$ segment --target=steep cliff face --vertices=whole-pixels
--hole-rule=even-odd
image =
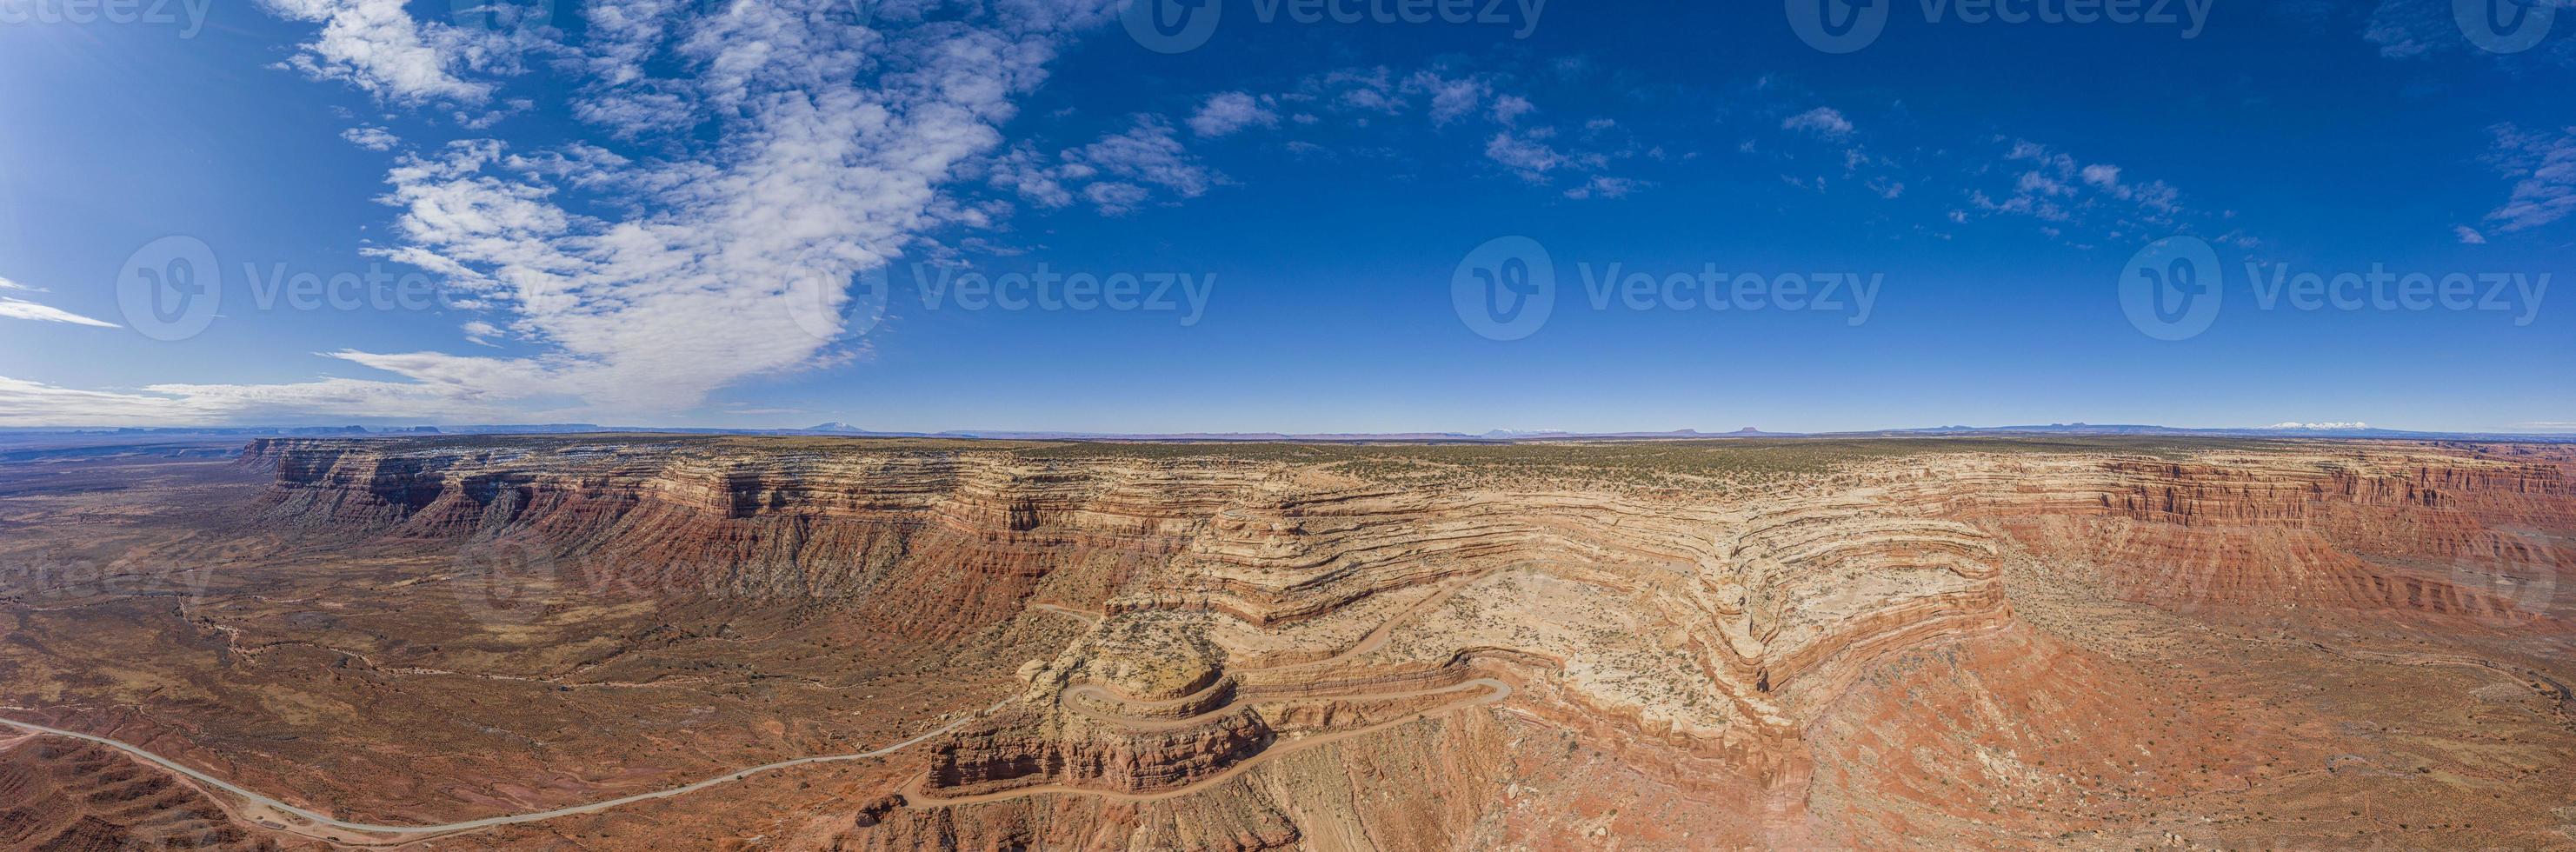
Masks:
[[[1711,805],[1692,812],[1738,842],[1844,842],[1933,814],[2005,834],[2060,830],[2076,811],[2110,819],[2104,797],[2206,793],[2206,740],[2110,781],[2060,780],[1979,817],[1942,802],[1944,780],[1979,773],[2038,784],[2036,765],[2128,760],[2090,735],[2159,731],[2196,711],[2177,699],[2115,706],[2132,665],[2034,629],[2017,616],[2013,580],[2080,583],[2156,607],[2323,607],[2492,626],[2564,619],[2553,589],[2576,586],[2567,535],[2576,525],[2576,462],[2431,447],[2339,444],[2164,458],[2110,454],[1962,454],[1859,462],[1752,494],[1608,488],[1576,478],[1536,489],[1390,484],[1334,463],[1201,452],[1054,458],[1003,449],[838,445],[784,449],[704,442],[521,442],[489,447],[278,440],[256,444],[246,458],[277,471],[266,516],[278,524],[531,549],[594,576],[672,596],[737,594],[786,605],[843,607],[878,628],[926,638],[961,636],[1021,616],[1043,582],[1060,608],[1098,621],[1057,657],[1028,664],[1023,695],[928,748],[903,807],[873,808],[848,843],[884,847],[1070,842],[1190,831],[1188,818],[1236,826],[1219,848],[1274,848],[1356,814],[1294,792],[1323,773],[1343,773],[1400,724],[1433,724],[1490,749],[1492,707],[1599,743],[1641,786]],[[1515,753],[1514,762],[1443,759],[1442,785],[1495,789],[1574,754]],[[1215,801],[1228,816],[1175,817]],[[1927,660],[1973,674],[1928,675]]]
[[[1229,495],[1255,488],[1272,471],[1256,463],[1153,467],[1023,464],[995,454],[710,452],[658,444],[559,445],[537,450],[393,449],[364,443],[276,439],[256,443],[245,458],[277,470],[267,517],[284,524],[363,530],[380,536],[499,543],[512,558],[543,560],[545,570],[577,575],[591,588],[665,596],[709,595],[781,604],[856,607],[872,626],[919,638],[949,638],[1016,614],[1039,578],[1064,569],[1098,577],[1102,586],[1165,562]]]
[[[2057,564],[2091,571],[2126,599],[2172,605],[2317,606],[2415,612],[2508,620],[2541,617],[2537,602],[2571,570],[2576,551],[2564,545],[2571,511],[2576,511],[2576,481],[2565,463],[2499,461],[2447,454],[2350,451],[2323,457],[2232,457],[2188,463],[2113,461],[2075,472],[2034,472],[2015,493],[1969,512]]]

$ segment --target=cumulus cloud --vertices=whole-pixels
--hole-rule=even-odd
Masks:
[[[1191,127],[1199,136],[1214,138],[1228,135],[1251,126],[1273,127],[1277,125],[1278,117],[1275,112],[1263,105],[1262,101],[1245,92],[1229,92],[1211,96],[1188,122]]]
[[[259,0],[272,13],[288,19],[319,24],[320,33],[284,64],[316,78],[346,81],[387,100],[406,103],[441,100],[477,105],[489,99],[496,87],[488,81],[468,80],[466,75],[474,70],[515,71],[518,55],[533,45],[538,33],[531,29],[458,27],[434,21],[415,20],[406,10],[403,0]]]

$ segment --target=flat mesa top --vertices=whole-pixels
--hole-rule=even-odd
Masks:
[[[523,453],[569,460],[591,456],[647,457],[665,454],[746,459],[779,454],[1005,457],[1026,464],[1151,462],[1170,463],[1281,464],[1304,468],[1327,468],[1365,480],[1407,484],[1484,481],[1491,475],[1513,480],[1618,482],[1640,487],[1696,487],[1715,481],[1773,481],[1910,458],[1967,455],[2091,456],[2176,461],[2227,455],[2388,453],[2486,456],[2500,461],[2557,455],[2549,445],[2382,439],[2268,438],[2172,435],[2028,435],[1855,436],[1477,441],[1249,441],[1029,440],[795,435],[677,435],[666,432],[262,439],[248,448],[254,455],[335,447],[380,454]]]

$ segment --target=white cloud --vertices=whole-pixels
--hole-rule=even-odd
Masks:
[[[2454,226],[2454,232],[2458,242],[2465,245],[2482,245],[2487,243],[2486,237],[2475,229],[2464,225]]]
[[[400,144],[401,140],[385,128],[373,126],[362,126],[345,130],[341,135],[343,139],[359,147],[373,151],[388,151]]]
[[[2450,4],[2419,0],[2384,0],[2372,11],[2363,33],[2363,39],[2377,46],[2382,57],[2394,59],[2407,59],[2428,56],[2452,49],[2463,39],[2450,19]]]
[[[1855,127],[1839,111],[1829,107],[1818,107],[1783,120],[1782,129],[1806,131],[1829,137],[1841,137],[1851,133]]]
[[[8,297],[0,297],[0,318],[63,323],[106,328],[120,328],[117,325],[61,310],[50,306]],[[24,289],[12,284],[9,289]]]
[[[2075,227],[2081,241],[2142,236],[2146,232],[2170,233],[2179,228],[2185,211],[2178,189],[2159,180],[2139,182],[2128,179],[2123,167],[2104,163],[2084,164],[2071,155],[2028,140],[2009,140],[2002,160],[2013,167],[1995,171],[2011,176],[2010,190],[1971,188],[1965,193],[1969,209],[1988,214],[2026,216],[2050,223],[2042,231],[2055,239]],[[1956,223],[1964,218],[1955,211],[1950,217]]]
[[[0,296],[0,319],[31,319],[35,322],[66,322],[70,324],[84,324],[102,329],[116,329],[118,324],[92,319],[46,304],[35,304],[25,299],[10,299],[6,296]],[[33,288],[0,277],[0,291],[27,291],[31,293],[42,293]]]
[[[2547,131],[2525,131],[2511,124],[2500,124],[2491,129],[2496,141],[2488,160],[2514,184],[2506,203],[2485,215],[2487,221],[2496,223],[2494,231],[2512,232],[2547,225],[2576,212],[2576,126],[2563,129],[2553,134]]]
[[[416,21],[409,15],[402,0],[260,0],[270,12],[289,19],[321,24],[320,34],[285,64],[314,77],[346,81],[387,100],[410,103],[439,99],[477,105],[489,99],[495,87],[491,82],[466,80],[462,74],[475,69],[514,70],[516,50],[522,47],[503,31],[453,27],[433,21]]]
[[[1188,122],[1191,127],[1199,136],[1214,138],[1228,135],[1250,126],[1272,127],[1277,125],[1278,116],[1258,99],[1246,92],[1229,92],[1211,96]]]
[[[1433,70],[1419,71],[1407,78],[1404,90],[1410,93],[1427,93],[1429,97],[1428,113],[1434,126],[1443,126],[1477,112],[1492,92],[1492,85],[1479,77],[1448,78]]]
[[[1355,127],[1368,128],[1395,118],[1421,116],[1435,131],[1461,124],[1475,128],[1457,135],[1482,141],[1483,155],[1534,186],[1550,186],[1571,171],[1574,185],[1558,191],[1569,198],[1606,197],[1651,185],[1648,181],[1603,175],[1622,161],[1639,156],[1662,157],[1660,149],[1649,151],[1613,119],[1599,118],[1557,126],[1531,121],[1542,109],[1527,96],[1507,90],[1516,79],[1508,75],[1463,70],[1454,62],[1438,62],[1419,70],[1401,71],[1383,66],[1341,69],[1305,78],[1292,90],[1263,98],[1264,106],[1274,101],[1288,105],[1291,121],[1303,125],[1321,121],[1313,112],[1294,111],[1309,107],[1343,118]],[[1309,140],[1293,138],[1284,144],[1303,155],[1333,150]],[[1346,151],[1363,157],[1391,156],[1391,149],[1373,148]]]
[[[211,416],[181,400],[169,397],[77,390],[0,376],[0,425],[21,426],[74,425],[126,426],[181,422]]]
[[[1564,194],[1568,199],[1585,200],[1596,198],[1613,199],[1624,197],[1647,184],[1638,180],[1602,175],[1594,175],[1581,185],[1567,190]]]
[[[2361,32],[2364,40],[2378,47],[2381,57],[2396,60],[2430,59],[2456,53],[2489,57],[2505,63],[2532,63],[2561,67],[2576,63],[2576,43],[2554,38],[2525,54],[2491,54],[2465,36],[2456,18],[2460,4],[2446,0],[2381,0],[2370,12]],[[2560,16],[2558,26],[2565,26],[2565,14],[2576,9],[2576,0],[2508,0],[2513,4],[2535,8],[2552,7]],[[2482,12],[2501,12],[2502,8],[2480,2],[2468,7]],[[2295,12],[2292,19],[2304,26],[2316,26],[2313,21],[2299,21]]]
[[[795,0],[702,4],[671,0],[608,0],[582,5],[589,25],[580,44],[550,44],[546,30],[472,30],[410,19],[399,0],[265,0],[274,12],[322,27],[290,64],[396,102],[488,103],[530,51],[560,52],[550,66],[571,74],[575,113],[602,136],[650,138],[654,159],[629,161],[582,141],[467,138],[401,155],[382,200],[398,209],[393,241],[370,252],[441,274],[494,316],[465,325],[469,339],[503,331],[534,351],[522,357],[343,350],[322,355],[391,376],[266,385],[161,384],[133,393],[88,392],[14,380],[0,387],[0,418],[14,422],[162,422],[372,416],[484,422],[657,419],[701,405],[712,391],[752,376],[800,370],[849,358],[845,321],[853,274],[884,264],[927,229],[989,215],[943,192],[1001,146],[1001,130],[1072,32],[1107,21],[1108,0],[1019,0],[928,15],[920,8],[886,6],[867,24],[849,16],[847,0]],[[1079,150],[1084,169],[1192,195],[1217,179],[1178,157],[1168,126],[1152,124]]]
[[[1017,192],[1023,199],[1047,207],[1065,207],[1078,198],[1090,202],[1106,215],[1125,215],[1151,200],[1156,186],[1184,198],[1196,198],[1224,180],[1221,175],[1201,165],[1175,136],[1174,128],[1160,118],[1141,115],[1127,131],[1106,135],[1083,147],[1064,150],[1050,158],[1026,143],[984,165],[991,185]]]
[[[1485,151],[1487,158],[1501,164],[1526,180],[1535,183],[1544,183],[1547,179],[1547,173],[1567,164],[1566,158],[1542,140],[1548,134],[1536,133],[1517,133],[1507,130],[1498,133],[1488,141]]]

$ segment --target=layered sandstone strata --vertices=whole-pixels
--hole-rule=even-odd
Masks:
[[[1375,479],[1337,461],[1204,451],[1056,456],[1009,447],[823,442],[780,448],[741,442],[548,439],[470,443],[277,440],[254,445],[249,462],[276,468],[269,516],[285,523],[513,545],[601,576],[651,575],[654,594],[766,593],[802,604],[856,607],[887,628],[930,637],[966,635],[1022,613],[1043,580],[1077,577],[1052,604],[1098,621],[1060,655],[1024,666],[1022,695],[932,747],[908,795],[915,809],[1001,807],[1032,795],[1144,800],[1205,792],[1263,761],[1400,722],[1500,704],[1622,747],[1638,762],[1673,766],[1676,783],[1764,798],[1761,819],[1790,824],[1819,768],[1810,728],[1881,660],[1984,634],[2021,650],[1989,662],[2001,681],[2067,673],[2057,692],[2078,697],[2117,677],[2109,666],[2025,632],[2008,595],[2006,569],[2099,582],[2126,599],[2168,605],[2302,605],[2493,620],[2559,618],[2547,589],[2576,582],[2565,537],[2576,514],[2569,459],[2428,446],[2317,444],[2160,457],[2115,453],[1963,453],[1854,462],[1758,492],[1614,488],[1576,476],[1525,489]],[[926,829],[878,807],[868,821],[893,837]],[[2075,726],[2082,713],[2058,706],[2052,724]],[[1937,700],[1972,706],[1978,697],[1944,690]],[[1867,737],[1833,729],[1837,750]],[[1953,757],[1921,752],[1925,773]]]

